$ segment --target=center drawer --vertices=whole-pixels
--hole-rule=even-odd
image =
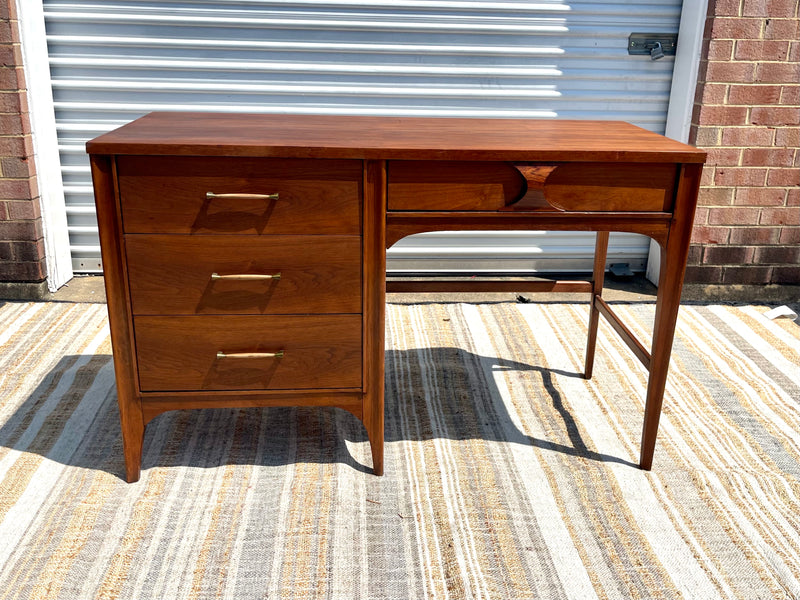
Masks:
[[[119,156],[116,162],[124,233],[296,234],[360,234],[360,203],[363,174],[361,161],[211,157],[169,157]]]
[[[141,391],[256,390],[362,388],[361,365],[361,316],[353,315],[264,316],[216,315],[175,317],[157,316],[134,317],[136,351]]]
[[[133,314],[292,314],[315,313],[361,313],[361,238],[354,236],[261,236],[207,235],[199,236],[143,234],[125,237],[132,308]]]

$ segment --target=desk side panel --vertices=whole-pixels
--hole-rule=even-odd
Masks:
[[[97,213],[111,336],[126,467],[127,482],[134,482],[139,478],[144,428],[141,404],[136,385],[136,368],[133,349],[132,325],[127,282],[125,274],[125,263],[121,222],[114,169],[114,158],[106,155],[91,155],[90,160]]]

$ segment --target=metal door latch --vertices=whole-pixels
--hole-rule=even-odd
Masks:
[[[678,34],[662,33],[632,33],[628,39],[628,55],[645,55],[649,54],[652,60],[657,60],[662,58],[666,55],[675,55],[678,37]]]

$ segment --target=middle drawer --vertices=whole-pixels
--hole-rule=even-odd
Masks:
[[[132,308],[133,314],[293,314],[316,313],[361,313],[361,238],[356,236],[266,236],[208,235],[199,236],[142,234],[125,236]]]

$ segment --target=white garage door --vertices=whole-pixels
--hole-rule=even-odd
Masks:
[[[74,269],[77,273],[102,271],[85,141],[153,110],[197,110],[245,112],[597,119],[625,120],[657,132],[664,131],[673,64],[671,56],[658,61],[627,54],[627,36],[633,32],[678,32],[681,0],[623,1],[419,0],[140,0],[43,0]],[[389,252],[389,268],[407,271],[444,270],[590,270],[594,235],[590,233],[480,233],[428,233],[403,240]],[[609,262],[627,262],[635,270],[644,269],[649,241],[639,235],[612,235]]]

